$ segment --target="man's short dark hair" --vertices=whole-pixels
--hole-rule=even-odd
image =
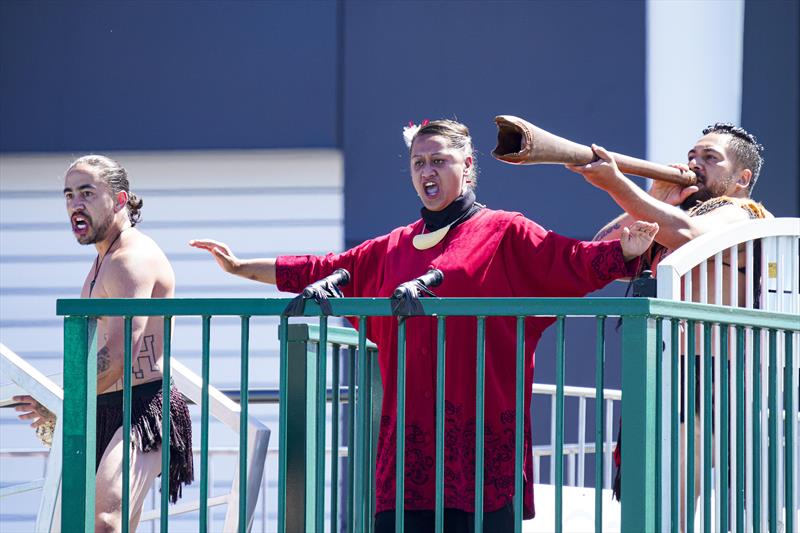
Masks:
[[[731,123],[716,123],[707,127],[703,131],[703,135],[714,133],[728,135],[730,138],[728,145],[732,150],[737,163],[743,168],[751,169],[752,177],[748,186],[748,195],[750,195],[759,175],[764,162],[762,154],[764,148],[757,141],[755,136],[744,129]]]

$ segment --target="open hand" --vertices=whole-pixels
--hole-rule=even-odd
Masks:
[[[37,428],[47,423],[54,423],[56,419],[55,415],[44,406],[32,397],[27,394],[22,396],[14,396],[13,400],[21,404],[16,406],[15,411],[23,413],[17,416],[21,420],[32,420],[31,425],[32,428]]]
[[[234,273],[241,265],[240,261],[226,244],[214,240],[206,239],[194,239],[189,241],[189,245],[196,248],[206,250],[210,252],[219,265],[225,272]]]
[[[643,254],[650,246],[659,229],[659,224],[642,221],[637,221],[628,227],[623,228],[620,240],[623,256],[626,262],[631,260]]]

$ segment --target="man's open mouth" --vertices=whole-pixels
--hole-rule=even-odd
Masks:
[[[74,214],[71,218],[72,228],[74,233],[79,234],[85,234],[88,230],[90,226],[90,222],[88,218],[84,215],[80,214]]]

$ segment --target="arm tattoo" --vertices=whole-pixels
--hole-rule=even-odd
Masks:
[[[111,358],[107,347],[104,347],[98,351],[97,356],[97,370],[98,374],[105,372],[110,368],[111,364]]]
[[[604,237],[608,235],[615,230],[619,229],[621,224],[617,223],[612,226],[606,228],[602,230],[596,235],[594,240],[600,240]]]

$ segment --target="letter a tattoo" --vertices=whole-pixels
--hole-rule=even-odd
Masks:
[[[154,335],[148,335],[143,338],[141,350],[133,366],[132,372],[135,377],[141,379],[145,377],[144,365],[147,365],[149,372],[157,372],[160,370],[156,362],[156,359],[154,347]]]

